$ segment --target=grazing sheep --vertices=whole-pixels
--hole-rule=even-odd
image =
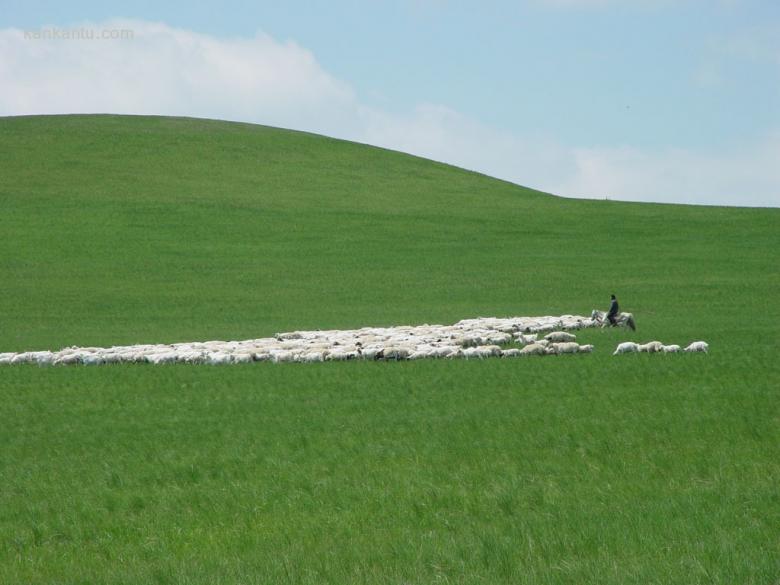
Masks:
[[[462,320],[452,325],[430,325],[387,327],[365,327],[357,330],[297,331],[278,333],[275,337],[232,341],[213,341],[117,346],[106,348],[73,346],[55,353],[49,352],[0,353],[0,365],[29,363],[65,365],[80,363],[91,365],[114,363],[193,363],[228,364],[270,360],[274,362],[293,361],[325,360],[331,351],[335,354],[330,360],[353,359],[409,359],[475,357],[482,358],[505,355],[500,346],[516,339],[519,344],[538,346],[524,354],[509,349],[509,356],[556,352],[550,343],[572,343],[576,338],[562,330],[595,326],[595,321],[573,315],[553,316],[497,318],[483,317]],[[538,332],[555,332],[547,339],[538,339]],[[475,349],[464,354],[464,349]],[[539,347],[548,347],[543,353]]]
[[[400,347],[392,347],[392,346],[384,349],[383,356],[385,360],[394,360],[398,361],[407,359],[410,353],[408,349]]]
[[[54,360],[53,365],[71,365],[80,363],[81,359],[80,355],[76,353],[70,353],[63,355],[59,356]]]
[[[512,349],[503,350],[501,354],[501,357],[519,357],[521,354],[521,350],[516,348],[510,348]]]
[[[146,356],[146,361],[154,365],[173,363],[177,362],[178,354],[175,352],[166,352],[162,353],[157,353],[151,354]]]
[[[100,355],[92,353],[87,354],[82,356],[81,363],[88,366],[99,365],[103,364],[105,362]]]
[[[438,347],[433,349],[431,353],[431,357],[440,358],[445,358],[449,356],[452,352],[458,351],[458,347],[448,346]]]
[[[498,345],[492,344],[490,345],[486,345],[478,347],[481,351],[484,357],[499,357],[502,353],[502,348]]]
[[[302,339],[304,335],[300,332],[296,331],[295,332],[291,332],[277,333],[275,337],[278,341],[291,340],[295,340]]]
[[[519,355],[523,356],[534,355],[546,355],[546,348],[544,345],[537,343],[532,343],[519,350]]]
[[[312,363],[321,362],[325,361],[326,357],[326,352],[320,351],[314,351],[302,355],[300,361],[307,363]]]
[[[631,342],[623,342],[618,345],[616,349],[613,353],[614,356],[619,354],[626,353],[639,352],[639,347],[637,343]]]
[[[557,331],[545,335],[544,339],[550,342],[558,343],[573,342],[576,340],[576,335],[561,331]]]
[[[210,365],[225,365],[231,363],[231,358],[230,354],[222,352],[212,352],[207,355],[206,359],[206,363]]]
[[[579,350],[580,353],[592,353],[593,349],[594,349],[594,345],[590,344],[586,344],[584,345],[580,345]]]
[[[538,334],[524,334],[520,333],[515,336],[515,340],[519,343],[525,345],[533,343],[537,341]]]
[[[681,352],[681,347],[678,345],[673,345],[664,345],[661,350],[665,353],[677,353]]]
[[[686,352],[702,352],[707,353],[709,347],[707,343],[703,341],[695,341],[688,345],[684,350]]]
[[[359,354],[355,351],[330,351],[325,357],[325,361],[346,361],[355,359]]]
[[[638,351],[643,352],[652,353],[661,352],[663,347],[663,343],[656,341],[652,341],[644,344],[638,345]]]
[[[512,336],[508,333],[497,332],[484,336],[482,339],[484,345],[499,345],[508,343],[512,341]]]
[[[561,343],[555,343],[549,346],[553,350],[555,354],[578,353],[580,349],[579,343],[571,342],[563,342]]]
[[[480,351],[477,347],[469,347],[462,350],[462,355],[465,359],[469,359],[476,358],[480,359],[483,357]]]
[[[367,347],[363,348],[361,354],[364,359],[372,360],[379,359],[383,353],[383,349],[380,347],[373,346],[371,347]]]

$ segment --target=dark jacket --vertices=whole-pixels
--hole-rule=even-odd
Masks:
[[[612,299],[608,313],[609,316],[615,316],[619,313],[619,308],[617,299]]]

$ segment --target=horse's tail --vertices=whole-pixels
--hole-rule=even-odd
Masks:
[[[627,325],[631,328],[632,331],[636,331],[636,327],[633,315],[629,314],[627,321]]]

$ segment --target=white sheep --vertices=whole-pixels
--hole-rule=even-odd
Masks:
[[[688,345],[684,350],[686,352],[702,352],[707,353],[709,346],[706,342],[702,341],[695,341]]]
[[[77,353],[68,353],[64,355],[60,355],[54,360],[53,365],[71,365],[80,363],[82,357]]]
[[[637,343],[631,342],[623,342],[618,345],[616,349],[612,354],[615,355],[626,353],[639,352],[639,347]]]
[[[19,363],[30,363],[66,365],[76,363],[92,365],[107,363],[166,363],[172,361],[180,363],[239,363],[251,361],[306,361],[305,355],[318,352],[322,360],[332,351],[336,353],[336,361],[342,353],[346,359],[416,359],[448,357],[454,358],[463,357],[463,349],[472,347],[478,350],[465,354],[471,357],[488,357],[505,355],[499,346],[511,341],[514,336],[519,344],[535,344],[549,348],[543,353],[552,353],[555,348],[549,346],[551,340],[557,343],[573,342],[576,338],[559,329],[575,329],[594,324],[582,317],[572,315],[500,318],[490,317],[463,320],[453,325],[428,325],[388,327],[366,327],[356,330],[301,331],[283,332],[272,338],[262,338],[239,341],[213,341],[107,347],[71,347],[55,353],[48,352],[0,353],[0,364]],[[548,339],[538,340],[538,331],[555,331]]]
[[[550,342],[558,343],[573,342],[576,340],[576,335],[572,334],[562,331],[557,331],[545,335],[544,339]]]
[[[481,352],[478,347],[468,347],[462,350],[462,356],[466,359],[471,359],[475,358],[480,359],[483,357]]]
[[[230,354],[219,351],[214,352],[210,352],[206,357],[206,363],[210,365],[225,365],[231,363],[231,358]]]
[[[515,340],[519,343],[525,345],[533,343],[537,341],[538,334],[524,334],[520,333],[515,336]]]
[[[580,353],[592,353],[594,348],[594,345],[590,344],[583,344],[585,345],[580,345],[579,350]]]
[[[579,352],[580,348],[579,344],[572,342],[563,342],[561,343],[554,343],[549,346],[555,354],[565,354],[569,353],[571,354]]]
[[[546,355],[546,346],[538,343],[532,343],[519,350],[519,355],[523,356],[534,355]]]
[[[643,352],[652,353],[661,352],[663,347],[663,343],[656,341],[652,341],[644,344],[638,345],[638,351]]]
[[[504,350],[502,351],[501,356],[502,357],[519,357],[521,354],[521,350],[516,348],[509,348],[511,349]]]
[[[681,347],[679,345],[673,344],[671,345],[664,345],[662,348],[663,353],[678,353],[681,351]]]
[[[407,348],[390,346],[384,349],[382,356],[385,360],[403,360],[407,359],[411,352]]]
[[[81,359],[81,363],[88,366],[99,365],[103,364],[104,361],[100,355],[96,353],[88,353],[83,355]]]

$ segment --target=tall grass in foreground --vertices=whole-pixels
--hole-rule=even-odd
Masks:
[[[774,583],[778,576],[778,495],[780,430],[775,387],[767,383],[744,384],[750,365],[739,357],[728,374],[709,356],[628,356],[631,366],[597,355],[562,358],[467,362],[363,363],[230,367],[112,367],[88,369],[14,368],[3,373],[1,437],[3,448],[0,548],[2,582],[201,583],[402,583]],[[694,375],[697,383],[681,388],[678,381]]]

